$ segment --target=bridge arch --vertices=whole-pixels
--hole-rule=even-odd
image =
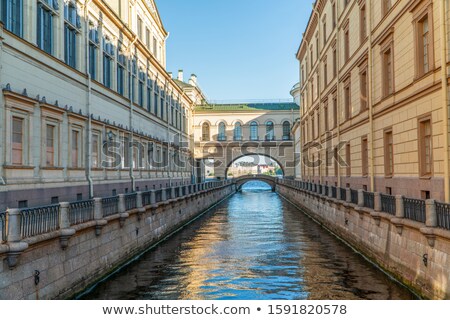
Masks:
[[[241,191],[244,184],[245,184],[250,181],[261,181],[266,183],[271,187],[273,192],[276,190],[277,178],[272,176],[264,175],[246,175],[235,178],[236,188],[237,191]]]
[[[228,177],[228,174],[229,170],[233,164],[234,163],[240,159],[242,158],[256,156],[261,157],[265,157],[277,163],[280,168],[282,172],[282,176],[285,176],[285,169],[283,163],[274,157],[270,155],[262,153],[258,153],[254,152],[256,153],[247,153],[240,155],[236,157],[232,160],[226,165],[225,176],[226,177]]]

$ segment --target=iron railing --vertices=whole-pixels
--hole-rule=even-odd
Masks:
[[[137,206],[137,193],[132,193],[130,194],[126,194],[125,197],[125,208],[127,211],[130,210],[135,209]]]
[[[450,230],[450,204],[435,202],[436,208],[437,221],[437,225],[438,227],[443,229]]]
[[[107,217],[118,213],[119,209],[118,206],[119,200],[119,196],[114,196],[112,197],[102,198],[102,211],[103,217]]]
[[[69,204],[69,220],[71,225],[75,225],[87,222],[93,220],[94,218],[95,200],[87,200],[85,201],[81,201],[73,202]]]
[[[337,198],[337,188],[333,186],[331,188],[332,194],[332,198]]]
[[[324,186],[325,195],[328,196],[329,194],[329,187],[328,186]]]
[[[28,208],[20,210],[20,233],[22,238],[26,238],[38,235],[47,233],[58,230],[59,226],[59,221],[60,205],[59,204],[53,205],[32,208]]]
[[[155,197],[156,203],[161,202],[162,200],[162,190],[156,190],[155,193]]]
[[[426,211],[425,200],[406,198],[407,197],[403,198],[404,208],[404,214],[405,218],[416,221],[424,223],[426,222]]]
[[[364,205],[364,207],[371,208],[369,209],[374,209],[374,193],[365,191],[363,191]]]
[[[342,188],[340,188],[340,200],[345,201],[347,201],[347,194],[346,189]]]
[[[151,191],[147,191],[142,193],[142,202],[143,206],[147,206],[151,204]]]
[[[395,196],[384,194],[380,194],[381,200],[381,209],[382,211],[392,215],[395,215],[396,213],[396,200]]]
[[[3,242],[4,242],[7,240],[6,223],[6,212],[0,212],[0,233],[1,231],[0,243]]]
[[[358,202],[358,191],[353,189],[349,190],[351,191],[351,203],[356,204],[357,206]]]

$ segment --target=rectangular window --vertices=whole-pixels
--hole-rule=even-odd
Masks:
[[[72,168],[79,168],[80,166],[80,132],[76,130],[72,130],[71,149],[71,164]]]
[[[148,76],[147,81],[147,108],[148,112],[152,112],[153,111],[152,104],[152,81]]]
[[[53,12],[50,7],[39,2],[38,4],[37,17],[37,43],[38,47],[49,54],[53,54]]]
[[[22,0],[2,0],[0,10],[1,8],[1,19],[4,25],[5,29],[15,34],[21,38],[23,31],[23,4]]]
[[[344,88],[344,114],[345,120],[349,120],[351,116],[351,101],[350,88],[350,84],[346,84],[346,85]]]
[[[383,15],[386,15],[391,8],[392,6],[391,0],[382,0],[382,9]]]
[[[366,138],[362,138],[361,144],[361,148],[362,168],[362,176],[364,177],[368,176],[369,172],[368,159],[369,156],[368,151],[368,139],[365,137]]]
[[[144,34],[142,34],[143,26],[142,20],[138,15],[137,20],[137,34],[140,39],[142,39],[142,35]]]
[[[13,117],[12,126],[12,164],[15,165],[22,165],[24,164],[23,159],[23,155],[24,147],[23,149],[24,141],[24,119],[16,117]]]
[[[332,20],[333,30],[336,26],[337,21],[336,16],[336,5],[337,4],[333,3],[332,8]]]
[[[146,46],[150,51],[151,45],[151,43],[150,45],[151,41],[150,31],[147,27],[146,30]]]
[[[138,102],[139,106],[144,107],[144,93],[145,77],[145,73],[141,71],[139,72],[138,91]]]
[[[51,167],[55,166],[55,126],[51,125],[47,125],[46,128],[46,165],[47,167]]]
[[[361,39],[361,43],[366,39],[367,35],[367,23],[366,10],[366,6],[364,5],[362,5],[360,9],[360,27],[361,35],[360,33]]]
[[[384,96],[387,96],[393,93],[393,69],[392,56],[392,52],[391,48],[388,48],[388,49],[384,51],[382,55],[383,61],[383,90]]]
[[[65,63],[73,68],[76,68],[77,58],[76,52],[77,50],[77,30],[81,25],[79,17],[77,13],[77,9],[73,3],[68,3],[65,5],[64,12],[65,21],[64,26],[64,55]]]
[[[394,172],[394,164],[393,143],[393,134],[391,130],[389,130],[384,132],[384,140],[385,170],[385,176],[388,177],[392,177]]]
[[[333,50],[333,77],[336,77],[337,75],[337,52],[335,48]]]
[[[335,129],[338,125],[338,113],[337,98],[335,95],[333,98],[333,122]]]
[[[327,40],[327,30],[326,17],[323,21],[322,30],[323,28],[323,46],[325,47]]]
[[[123,45],[119,44],[118,46],[117,65],[117,76],[116,74],[117,80],[117,91],[122,97],[125,93],[125,74],[126,58],[121,49]]]
[[[417,47],[418,55],[418,67],[419,65],[418,75],[420,76],[430,71],[430,31],[429,29],[428,14],[419,21],[417,25],[418,37],[418,49]]]
[[[349,142],[347,145],[346,143],[346,176],[349,177],[351,176],[351,146]]]
[[[327,71],[328,65],[327,66],[327,61],[324,61],[324,87],[326,87],[328,83]]]
[[[157,53],[157,45],[158,47],[157,41],[155,37],[153,37],[153,52],[152,52],[155,57],[156,57]]]
[[[432,176],[432,138],[431,119],[420,121],[419,126],[419,138],[420,136],[419,142],[420,174],[422,176]]]
[[[92,160],[92,167],[94,168],[98,168],[100,165],[100,141],[99,134],[95,133],[92,136],[92,156],[91,154]]]
[[[328,101],[325,101],[324,104],[324,110],[323,108],[324,116],[324,128],[327,133],[329,129],[329,121],[328,116],[329,118],[328,109]]]
[[[97,64],[99,44],[98,33],[97,27],[96,27],[92,24],[90,24],[89,29],[90,27],[89,34],[89,72],[92,79],[97,80]]]
[[[104,38],[103,43],[103,84],[108,88],[112,88],[113,59],[114,53],[114,47],[113,45],[108,38]]]
[[[350,56],[350,44],[349,35],[349,31],[348,29],[344,31],[344,57],[345,61],[348,61]]]
[[[360,111],[362,111],[366,110],[368,106],[367,101],[368,84],[367,77],[367,72],[365,69],[364,71],[360,73],[360,90],[361,94],[360,105]]]

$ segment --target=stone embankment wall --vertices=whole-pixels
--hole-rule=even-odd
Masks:
[[[364,194],[371,194],[361,190],[357,191],[332,187],[319,186],[312,186],[308,183],[281,180],[277,186],[279,194],[297,206],[314,219],[341,238],[389,273],[425,298],[436,299],[450,299],[450,231],[443,228],[436,227],[436,203],[432,200],[416,200],[416,206],[426,202],[426,208],[422,205],[423,223],[405,217],[405,213],[414,212],[409,209],[405,211],[406,201],[402,196],[393,197],[395,201],[388,207],[388,202],[381,204],[381,198],[379,193],[372,194],[372,200],[368,197],[364,199]],[[383,212],[381,208],[392,208],[391,213]],[[365,207],[365,202],[369,202],[373,208]],[[440,216],[439,223],[441,226],[444,222]],[[350,200],[346,201],[340,200],[341,196]]]
[[[235,185],[231,181],[202,184],[149,192],[147,197],[141,193],[118,196],[117,213],[107,214],[115,211],[105,210],[109,200],[95,199],[95,211],[91,220],[80,224],[67,222],[73,219],[67,209],[77,205],[60,204],[59,226],[56,230],[30,237],[23,237],[30,233],[24,231],[28,223],[22,216],[27,213],[16,210],[9,211],[9,221],[6,228],[9,232],[0,248],[0,299],[58,299],[69,298],[101,279],[129,260],[187,223],[205,211],[235,192]],[[126,210],[127,206],[134,209]]]

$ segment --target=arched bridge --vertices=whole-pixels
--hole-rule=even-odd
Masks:
[[[248,182],[251,181],[261,181],[266,183],[270,185],[272,189],[272,191],[275,191],[275,189],[277,182],[277,178],[272,176],[264,175],[258,174],[260,175],[246,175],[235,178],[236,188],[237,191],[240,191],[243,185]]]

